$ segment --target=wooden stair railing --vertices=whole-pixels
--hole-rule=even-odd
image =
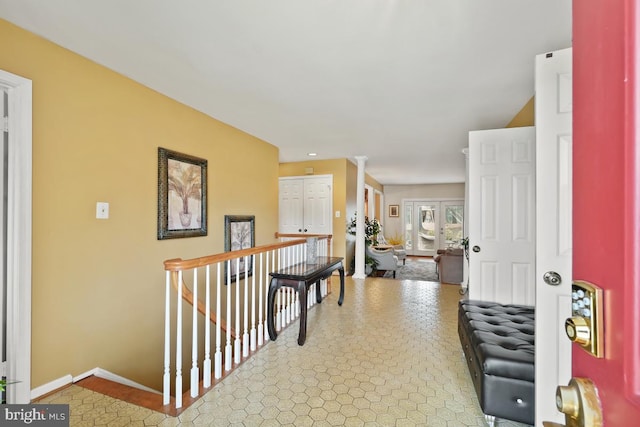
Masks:
[[[183,404],[192,404],[201,393],[208,389],[218,380],[225,376],[269,340],[266,324],[266,301],[270,272],[281,267],[302,261],[305,257],[308,238],[317,238],[317,253],[331,254],[331,235],[307,234],[286,234],[276,233],[274,237],[285,240],[276,243],[185,260],[179,258],[169,259],[163,263],[166,274],[165,329],[165,350],[163,382],[163,403],[170,412],[176,411],[181,412]],[[308,302],[297,301],[294,293],[285,291],[278,303],[284,314],[279,316],[281,329],[297,318],[296,304]],[[182,304],[176,305],[174,342],[171,342],[171,303],[170,287],[174,289],[179,297],[193,308],[192,326],[183,325]],[[182,360],[183,336],[191,335],[192,361],[190,373],[191,390],[184,391],[182,387]],[[245,269],[244,277],[241,273],[231,282],[229,276],[220,278],[221,268],[226,266],[227,272],[231,271],[231,262],[235,260],[238,266],[241,259],[250,259],[253,269],[250,276]],[[197,335],[196,312],[207,319],[204,336],[204,360],[199,352]],[[199,268],[206,272],[205,289],[209,298],[205,297],[206,304],[197,296]],[[217,289],[226,289],[226,321],[216,311],[221,309],[221,299]],[[171,394],[171,353],[175,349],[175,393]],[[330,292],[330,279],[322,284],[323,296]],[[217,266],[217,276],[211,280],[210,266]],[[211,298],[215,298],[217,310],[210,310]],[[186,283],[193,275],[193,292]],[[216,325],[216,332],[210,332],[209,323]],[[243,330],[241,330],[240,313],[244,315]],[[212,353],[210,344],[215,339],[215,348]],[[243,292],[244,302],[240,307],[240,296]],[[235,298],[235,304],[231,307],[230,298]],[[235,328],[231,315],[235,311]],[[225,288],[220,288],[221,284],[229,285]],[[251,318],[250,328],[248,318],[249,314]],[[217,285],[215,295],[212,290]],[[251,294],[250,305],[247,299]],[[186,280],[184,273],[189,273]],[[201,375],[200,362],[203,368]],[[214,361],[215,369],[211,369]]]
[[[182,280],[182,299],[192,306],[194,305],[194,299],[193,294]],[[172,287],[178,292],[178,272],[174,271],[175,272],[171,272],[171,277]],[[207,311],[202,301],[198,300],[197,304],[197,308],[198,312],[204,316],[207,316]],[[216,324],[216,320],[217,316],[215,312],[209,311],[208,315],[210,323]],[[221,318],[220,323],[221,329],[226,332],[228,327],[225,320]],[[237,338],[235,329],[233,327],[229,327],[231,335],[235,340],[236,336]]]

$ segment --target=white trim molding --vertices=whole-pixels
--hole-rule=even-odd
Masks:
[[[98,367],[89,370],[74,377],[69,374],[31,390],[31,399],[34,400],[40,397],[47,395],[73,383],[76,383],[93,375],[97,377],[145,391],[157,394],[161,394],[160,392],[151,388],[135,382],[106,370]]]
[[[7,403],[14,404],[30,403],[31,363],[31,284],[32,198],[32,81],[0,70],[0,84],[8,89],[8,134],[9,148],[8,152],[7,225],[7,375],[8,381],[16,381],[7,387]]]

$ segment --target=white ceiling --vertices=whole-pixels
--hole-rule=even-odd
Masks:
[[[101,0],[0,0],[0,17],[278,147],[281,162],[308,160],[307,152],[318,152],[317,159],[368,157],[366,172],[383,184],[410,184],[464,182],[464,157],[460,151],[467,145],[468,131],[504,127],[534,94],[534,55],[571,46],[571,0]]]

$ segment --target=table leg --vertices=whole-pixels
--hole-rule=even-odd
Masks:
[[[304,345],[306,339],[307,317],[307,287],[306,282],[302,281],[298,283],[298,291],[300,303],[300,318],[298,343],[300,346]]]
[[[272,341],[275,341],[277,337],[277,333],[275,329],[274,320],[274,307],[275,297],[276,293],[281,286],[277,279],[272,278],[270,282],[267,299],[268,303],[267,310],[267,325],[269,336]]]
[[[344,282],[345,280],[344,275],[345,277],[344,270],[344,266],[342,266],[337,270],[339,271],[340,279],[340,294],[339,298],[338,303],[341,306],[343,304],[344,296]]]
[[[316,293],[316,301],[317,303],[321,303],[322,302],[321,289],[321,282],[319,279],[319,281],[315,283]]]

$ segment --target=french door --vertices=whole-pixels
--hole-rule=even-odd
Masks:
[[[438,249],[454,246],[458,246],[463,238],[464,200],[415,200],[413,201],[405,201],[403,205],[404,233],[405,248],[409,255],[424,256],[435,256]]]

